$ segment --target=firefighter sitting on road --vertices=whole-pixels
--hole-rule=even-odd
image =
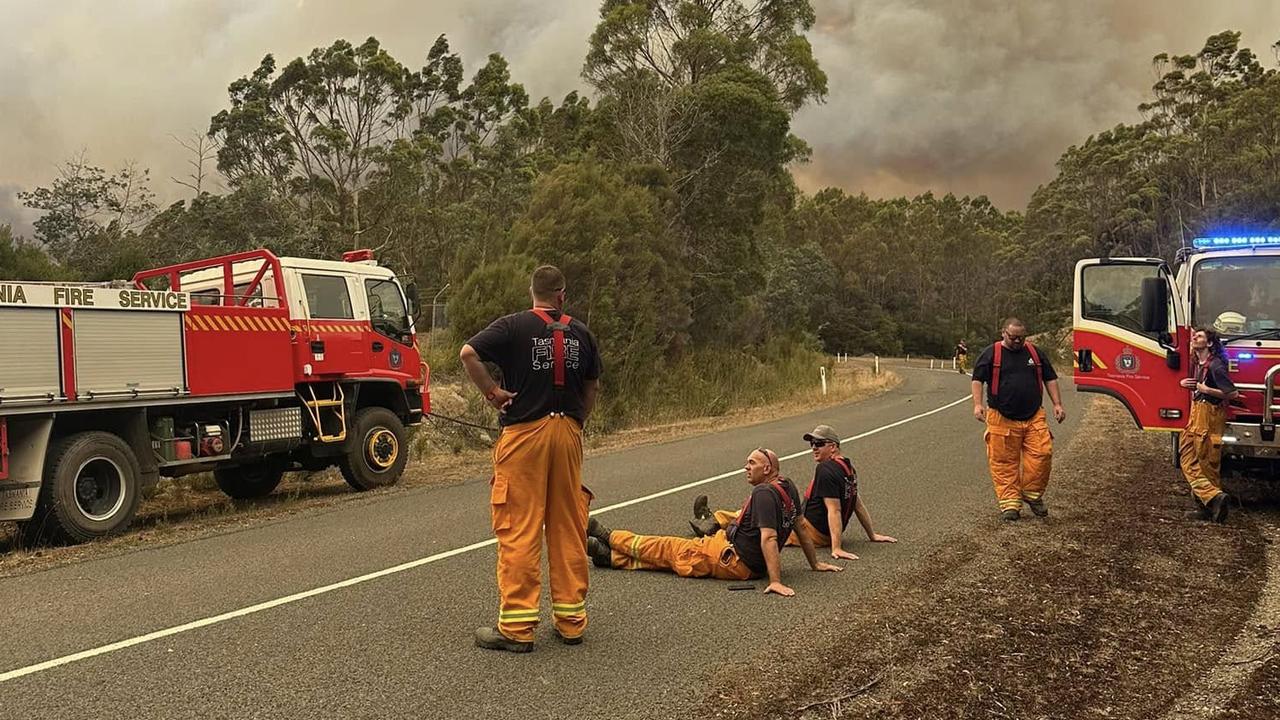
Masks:
[[[1024,501],[1036,516],[1047,517],[1048,509],[1043,497],[1050,477],[1052,453],[1052,437],[1042,405],[1044,389],[1048,389],[1056,421],[1062,423],[1066,418],[1055,371],[1047,357],[1027,341],[1025,324],[1016,318],[1009,318],[1004,324],[1002,340],[985,349],[975,364],[971,385],[974,418],[986,424],[985,442],[992,479],[1003,521],[1017,521]],[[984,382],[989,386],[989,409],[984,409],[982,394]]]
[[[798,545],[801,533],[807,532],[815,548],[829,548],[833,559],[857,560],[858,556],[842,548],[842,535],[855,513],[870,542],[897,543],[895,538],[874,532],[871,518],[858,492],[856,471],[849,460],[841,455],[839,435],[829,425],[819,425],[812,432],[804,434],[803,439],[810,444],[816,465],[813,480],[806,491],[803,514],[809,523],[789,537],[786,544],[790,546]],[[722,527],[726,527],[736,518],[733,510],[709,511],[707,495],[700,495],[694,501],[694,519],[690,523],[696,536],[711,535]],[[840,533],[831,534],[830,527],[840,527]]]
[[[749,454],[745,467],[748,482],[754,487],[734,523],[713,535],[696,539],[677,537],[639,535],[625,530],[609,530],[593,517],[588,528],[587,551],[597,566],[631,570],[665,570],[686,577],[712,577],[720,579],[745,580],[766,577],[770,580],[764,591],[790,597],[795,591],[782,583],[780,576],[780,550],[794,530],[808,526],[808,522],[801,513],[799,496],[794,484],[778,475],[779,464],[776,454],[766,449],[756,449]],[[841,567],[818,561],[815,549],[808,535],[801,535],[800,542],[810,566],[814,571],[841,571]]]
[[[1225,350],[1216,332],[1207,328],[1196,328],[1191,339],[1191,346],[1195,359],[1195,377],[1181,379],[1181,387],[1195,391],[1188,422],[1179,438],[1179,458],[1182,471],[1191,488],[1199,508],[1192,513],[1192,517],[1222,523],[1227,519],[1229,496],[1222,491],[1220,470],[1221,454],[1221,439],[1225,425],[1225,405],[1240,395],[1227,373]]]

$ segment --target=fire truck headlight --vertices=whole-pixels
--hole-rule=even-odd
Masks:
[[[1234,443],[1238,442],[1238,437],[1231,435],[1222,435],[1222,443]]]

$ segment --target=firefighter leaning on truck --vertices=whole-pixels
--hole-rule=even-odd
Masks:
[[[564,313],[565,276],[552,265],[536,268],[529,284],[534,308],[499,318],[464,344],[460,356],[470,379],[500,413],[501,435],[493,451],[494,467],[491,495],[492,526],[498,542],[497,570],[500,605],[497,627],[482,627],[474,633],[477,646],[525,653],[533,649],[534,630],[539,621],[541,558],[544,525],[548,549],[552,607],[557,636],[567,644],[579,644],[587,624],[588,563],[585,548],[589,495],[581,485],[582,429],[596,402],[601,366],[596,340],[584,324]],[[503,379],[500,386],[489,374],[483,362],[496,363]]]
[[[1055,371],[1047,357],[1026,341],[1026,325],[1018,318],[1009,318],[1003,325],[1001,340],[984,350],[975,363],[971,384],[974,418],[986,425],[985,439],[990,471],[1002,519],[1006,521],[1018,521],[1022,504],[1026,503],[1035,515],[1043,517],[1049,513],[1044,498],[1051,470],[1052,437],[1043,407],[1043,393],[1047,389],[1053,404],[1054,417],[1059,424],[1066,418]],[[989,408],[983,408],[983,383],[989,386]]]
[[[1222,523],[1228,515],[1229,496],[1222,491],[1220,469],[1222,436],[1225,425],[1226,404],[1240,395],[1227,373],[1225,349],[1216,332],[1209,328],[1195,328],[1191,340],[1191,349],[1195,358],[1194,377],[1181,379],[1180,386],[1194,391],[1188,422],[1179,439],[1179,463],[1199,508],[1191,513],[1192,517]]]

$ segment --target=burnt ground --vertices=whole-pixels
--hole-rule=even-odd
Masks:
[[[1240,488],[1244,500],[1224,527],[1183,518],[1191,504],[1185,482],[1171,464],[1168,435],[1137,431],[1119,404],[1101,399],[1090,406],[1084,427],[1066,448],[1059,447],[1049,494],[1051,517],[1002,524],[993,516],[901,576],[835,607],[800,636],[771,638],[772,646],[756,658],[722,668],[699,716],[730,718],[1280,718],[1280,567],[1270,543],[1280,538],[1280,506],[1272,489]]]

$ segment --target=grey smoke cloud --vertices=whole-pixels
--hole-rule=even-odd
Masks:
[[[876,197],[933,190],[988,195],[1005,207],[1021,207],[1035,186],[1053,176],[1052,163],[1066,146],[1118,122],[1137,120],[1136,106],[1153,80],[1146,62],[1158,51],[1193,52],[1210,33],[1229,28],[1246,30],[1245,41],[1261,54],[1280,36],[1280,4],[1272,0],[1240,0],[1213,4],[1195,0],[813,0],[820,20],[811,41],[831,80],[828,103],[802,110],[794,129],[814,146],[814,162],[796,169],[806,190],[832,184]],[[0,220],[27,229],[32,218],[15,204],[15,190],[50,182],[59,163],[84,149],[89,160],[112,170],[131,160],[152,170],[153,184],[163,204],[191,194],[167,178],[185,175],[188,156],[170,136],[205,131],[209,117],[225,106],[227,84],[252,70],[267,52],[285,61],[341,37],[357,41],[373,34],[398,60],[417,67],[437,34],[447,34],[472,73],[490,52],[502,52],[534,99],[586,88],[579,75],[588,37],[598,20],[599,0],[236,0],[179,3],[168,0],[59,0],[0,0]]]
[[[1195,53],[1210,34],[1229,29],[1244,31],[1243,42],[1274,67],[1270,45],[1280,39],[1280,3],[1270,0],[1206,3],[1199,0],[894,0],[814,0],[819,20],[811,42],[831,81],[828,102],[800,111],[794,130],[814,147],[813,162],[796,170],[799,185],[809,190],[834,185],[880,197],[932,191],[987,195],[1004,208],[1022,209],[1037,185],[1052,179],[1054,162],[1067,147],[1119,123],[1140,121],[1136,106],[1147,98],[1155,77],[1148,61],[1158,52]]]

